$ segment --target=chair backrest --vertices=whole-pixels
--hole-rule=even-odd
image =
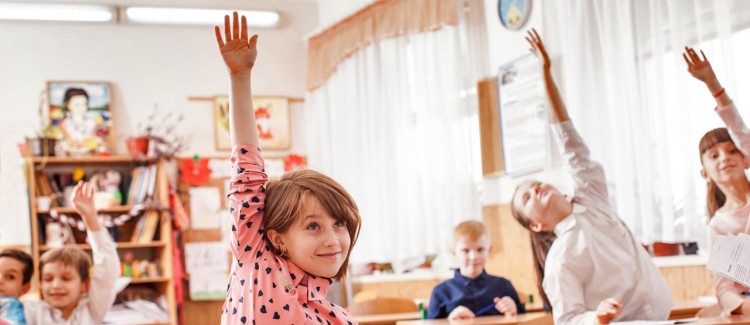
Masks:
[[[718,304],[715,304],[708,306],[701,309],[696,313],[695,317],[700,318],[712,317],[716,317],[721,316],[722,312],[721,308]]]
[[[395,298],[379,297],[374,299],[358,302],[348,306],[346,309],[354,316],[361,315],[371,315],[397,313],[412,312],[418,311],[418,306],[412,299]]]
[[[379,295],[374,291],[367,290],[363,290],[356,293],[353,298],[354,303],[357,303],[362,302],[368,300],[376,299]]]

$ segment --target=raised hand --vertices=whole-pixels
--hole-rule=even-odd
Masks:
[[[72,207],[79,213],[87,229],[93,231],[97,231],[101,229],[101,226],[97,217],[97,214],[94,202],[94,189],[93,185],[87,182],[79,181],[73,191],[71,198]]]
[[[258,35],[254,35],[248,39],[247,22],[245,15],[241,17],[241,27],[240,25],[238,12],[233,12],[233,23],[230,23],[230,19],[228,15],[225,16],[224,27],[224,36],[225,40],[223,40],[219,26],[215,26],[215,34],[220,51],[224,61],[231,75],[250,72],[254,66],[257,55],[257,43]]]
[[[701,55],[700,58],[694,50],[689,47],[685,47],[685,51],[683,53],[683,57],[688,66],[688,72],[695,78],[705,83],[716,81],[716,76],[710,64],[702,50],[700,51]]]
[[[609,324],[616,316],[620,314],[620,310],[622,306],[620,302],[613,298],[608,298],[600,303],[596,311],[597,319],[600,324]]]
[[[497,297],[494,298],[495,305],[495,309],[507,316],[512,316],[517,314],[517,307],[514,300],[508,296],[506,296],[501,298]]]
[[[533,28],[527,32],[527,36],[525,38],[530,46],[529,50],[537,56],[542,64],[544,69],[548,71],[551,66],[551,62],[544,45],[541,39],[536,30]]]

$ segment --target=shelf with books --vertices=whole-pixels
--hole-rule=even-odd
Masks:
[[[123,262],[129,260],[124,256],[130,256],[130,262],[148,262],[154,266],[156,276],[134,278],[125,290],[131,287],[140,290],[147,289],[153,291],[154,299],[163,296],[167,302],[169,324],[177,324],[177,309],[173,277],[172,229],[170,213],[161,209],[169,206],[169,193],[164,162],[151,160],[147,161],[136,160],[126,156],[69,158],[63,157],[31,158],[27,160],[28,185],[32,235],[31,253],[36,262],[35,275],[39,272],[37,268],[40,255],[64,243],[55,239],[50,246],[47,233],[52,234],[50,238],[61,235],[59,229],[65,229],[70,235],[64,236],[69,243],[91,254],[91,248],[87,241],[80,217],[67,201],[71,189],[79,179],[90,181],[98,186],[95,196],[96,206],[107,206],[98,210],[102,222],[117,244],[118,253]],[[34,277],[31,290],[38,290],[38,277]],[[48,225],[53,225],[51,233]]]

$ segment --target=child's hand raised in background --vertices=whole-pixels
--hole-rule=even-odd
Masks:
[[[93,185],[87,182],[78,181],[79,182],[74,189],[71,198],[72,205],[80,215],[87,229],[91,231],[98,231],[102,228],[97,216],[97,213],[94,202],[94,190]]]
[[[507,316],[512,316],[517,314],[517,307],[514,300],[510,296],[506,296],[501,298],[497,297],[494,298],[495,305],[495,309]]]
[[[530,46],[529,50],[540,60],[545,71],[549,70],[551,66],[551,61],[549,57],[545,47],[539,35],[533,27],[531,30],[527,31],[527,35],[525,38]]]
[[[448,319],[450,321],[460,320],[465,319],[475,318],[475,316],[473,312],[468,308],[464,306],[458,306],[449,314]]]
[[[252,71],[257,55],[257,43],[258,35],[253,35],[248,41],[247,21],[244,15],[241,19],[241,27],[239,21],[238,12],[233,12],[233,24],[230,24],[230,20],[229,15],[225,16],[224,29],[224,35],[226,42],[222,39],[220,28],[215,25],[215,34],[220,51],[224,61],[231,75],[239,74]]]
[[[695,78],[705,83],[707,83],[718,80],[714,72],[710,63],[707,59],[705,55],[701,49],[701,54],[702,58],[698,56],[694,49],[689,47],[685,47],[685,51],[683,53],[683,57],[688,66],[688,72]]]
[[[620,310],[622,306],[620,302],[613,298],[608,298],[600,303],[596,311],[597,317],[599,324],[609,324],[616,316],[620,314]]]

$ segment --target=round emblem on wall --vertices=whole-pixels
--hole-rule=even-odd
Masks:
[[[498,13],[501,24],[506,28],[512,30],[517,30],[523,27],[530,15],[531,9],[531,0],[498,0]]]

